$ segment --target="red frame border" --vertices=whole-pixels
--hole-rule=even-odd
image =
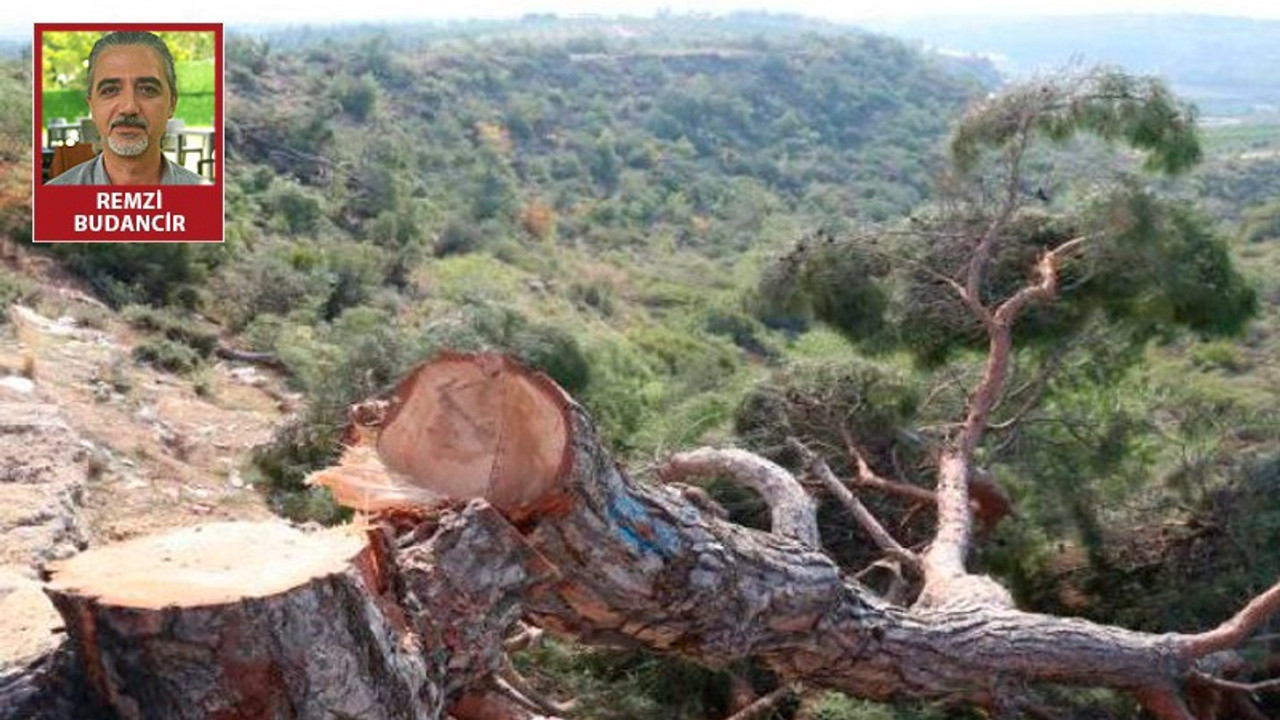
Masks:
[[[225,241],[225,84],[224,23],[35,23],[33,27],[32,142],[33,155],[32,180],[33,243],[107,243],[130,242],[167,243],[208,242],[219,243]],[[83,31],[107,32],[115,30],[209,32],[214,33],[214,93],[215,180],[210,186],[185,186],[198,191],[206,189],[217,197],[216,237],[167,239],[88,239],[66,240],[39,238],[38,217],[38,204],[45,185],[42,180],[42,159],[43,101],[41,89],[43,82],[43,36],[44,32]]]

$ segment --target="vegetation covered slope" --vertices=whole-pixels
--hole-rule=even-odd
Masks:
[[[323,40],[281,53],[267,40],[238,39],[229,52],[229,250],[215,274],[210,309],[261,349],[295,358],[300,379],[318,375],[306,367],[324,346],[341,355],[352,352],[350,338],[374,327],[385,334],[378,371],[362,387],[324,396],[329,418],[358,392],[370,390],[428,347],[498,345],[540,363],[594,405],[618,447],[654,449],[723,424],[748,373],[748,361],[777,355],[760,323],[743,312],[740,291],[755,259],[823,226],[836,229],[902,212],[923,198],[947,121],[979,87],[889,39],[853,34],[775,41],[717,38],[713,44],[639,46],[595,36],[552,42],[427,43],[399,50],[374,37],[349,45]]]
[[[963,105],[986,89],[892,40],[864,35],[737,32],[720,24],[678,20],[577,27],[543,20],[483,33],[338,33],[228,39],[228,245],[208,248],[73,248],[58,253],[114,303],[151,302],[217,319],[231,343],[278,356],[311,402],[306,414],[259,455],[258,468],[287,513],[321,515],[332,508],[296,484],[302,473],[333,455],[346,403],[380,389],[412,362],[440,346],[505,348],[546,369],[589,404],[611,443],[641,468],[656,454],[735,431],[764,452],[773,440],[757,423],[759,408],[798,398],[835,402],[882,434],[867,436],[888,462],[919,463],[910,439],[925,419],[955,409],[974,359],[961,352],[937,374],[871,346],[872,358],[854,359],[850,345],[806,316],[759,313],[756,289],[765,261],[829,239],[858,236],[866,223],[899,220],[930,198],[931,175],[941,167],[939,143]],[[1274,521],[1277,386],[1264,349],[1275,340],[1255,329],[1246,345],[1170,334],[1157,354],[1101,341],[1062,361],[1048,409],[993,462],[1022,508],[980,552],[986,568],[1010,580],[1026,604],[1154,628],[1191,627],[1200,617],[1222,617],[1275,572],[1270,553],[1280,522]],[[727,705],[724,676],[695,676],[687,693],[674,693],[670,668],[644,657],[559,655],[553,647],[539,660],[583,697],[608,696],[601,717],[699,717]],[[1238,199],[1255,185],[1247,177],[1214,193],[1217,216],[1234,223],[1253,211]],[[852,549],[865,544],[848,521],[832,513],[823,532]],[[715,490],[739,518],[759,511],[749,499]],[[874,712],[832,699],[829,718]],[[1207,572],[1230,581],[1187,588],[1185,576]],[[1250,249],[1266,258],[1275,234],[1260,233]],[[839,467],[841,440],[831,436],[829,459]],[[182,356],[198,365],[208,350],[193,349]],[[1116,586],[1150,591],[1116,599]],[[1274,299],[1264,291],[1264,333]],[[1169,553],[1187,562],[1166,569]]]

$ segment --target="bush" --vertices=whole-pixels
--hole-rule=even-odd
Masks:
[[[515,655],[513,659],[521,673],[572,694],[578,701],[575,716],[587,720],[697,720],[710,717],[724,717],[728,712],[730,689],[729,676],[677,658],[660,657],[643,651],[579,648],[550,639],[531,650]]]
[[[189,373],[196,369],[200,364],[201,357],[191,348],[181,343],[166,339],[156,339],[147,341],[135,347],[133,354],[135,360],[150,364],[159,369],[173,373]]]
[[[212,306],[233,330],[243,329],[259,314],[287,315],[298,310],[315,318],[320,307],[331,294],[331,278],[324,270],[324,256],[315,246],[286,243],[273,243],[257,247],[251,252],[240,256],[223,268],[211,283]]]
[[[265,493],[273,509],[279,514],[298,522],[313,521],[325,524],[336,524],[351,515],[338,507],[326,490],[307,486],[304,481],[309,472],[330,465],[336,460],[338,448],[336,434],[307,420],[298,420],[280,429],[269,442],[254,449],[252,456],[252,467],[249,474],[255,485]]]
[[[341,76],[334,81],[331,93],[342,109],[356,121],[363,122],[372,114],[377,104],[379,87],[376,81],[372,76],[366,74],[356,78],[346,75]]]
[[[505,342],[506,350],[519,358],[524,362],[546,373],[573,396],[587,391],[591,378],[591,367],[578,341],[567,331],[560,327],[548,324],[533,323],[519,329]]]
[[[340,448],[339,439],[345,424],[348,405],[384,391],[425,354],[420,343],[386,311],[365,307],[347,309],[333,323],[301,326],[274,318],[270,325],[281,329],[273,347],[310,400],[300,420],[281,430],[269,443],[255,450],[253,460],[260,480],[274,508],[293,519],[332,522],[344,516],[324,494],[304,484],[307,473],[335,462]]]
[[[1242,234],[1245,241],[1254,243],[1272,240],[1280,240],[1280,202],[1272,202],[1265,205],[1255,208],[1247,213]]]
[[[189,319],[179,318],[171,311],[140,305],[129,305],[122,310],[122,316],[130,325],[138,329],[160,334],[166,339],[187,346],[202,358],[210,356],[218,345],[218,335],[214,330],[201,328],[199,323]]]
[[[899,706],[878,703],[851,698],[840,693],[828,692],[821,695],[811,708],[812,715],[806,716],[816,720],[942,720],[946,718],[954,718],[977,717],[968,713],[959,714],[951,713],[925,705],[913,704]]]
[[[569,296],[576,304],[594,309],[603,317],[610,317],[614,315],[618,304],[614,285],[604,280],[590,280],[586,281],[574,281],[569,288]]]
[[[30,304],[39,298],[41,293],[40,286],[28,278],[11,272],[6,269],[0,268],[0,325],[9,321],[8,307],[13,304]]]
[[[196,296],[181,291],[204,282],[212,265],[217,263],[221,248],[213,250],[198,248],[185,243],[150,244],[117,244],[60,244],[52,248],[52,252],[69,269],[87,280],[107,303],[115,307],[133,304],[175,304],[181,307],[191,307]]]
[[[268,203],[280,221],[281,228],[294,235],[314,235],[321,227],[324,220],[323,210],[324,206],[322,198],[312,190],[290,183],[276,183],[268,193]]]
[[[1202,369],[1215,370],[1220,370],[1225,373],[1234,374],[1246,371],[1249,367],[1249,363],[1239,348],[1232,343],[1224,341],[1209,341],[1196,346],[1191,353],[1191,360],[1194,365]]]
[[[707,311],[704,321],[704,330],[711,334],[728,338],[738,347],[754,356],[775,360],[779,355],[778,351],[766,344],[761,337],[764,330],[763,324],[758,320],[736,311],[720,308]]]
[[[432,253],[439,258],[476,252],[480,249],[483,243],[483,237],[473,223],[451,220],[445,226],[437,238]]]

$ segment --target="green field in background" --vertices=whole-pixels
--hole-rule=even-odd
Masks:
[[[178,77],[179,101],[175,117],[184,120],[189,126],[212,126],[214,115],[214,91],[215,87],[214,64],[212,60],[176,63],[176,69]],[[59,117],[71,120],[90,115],[83,88],[42,92],[42,125],[47,126],[50,119]]]

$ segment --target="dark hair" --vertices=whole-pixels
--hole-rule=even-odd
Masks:
[[[92,97],[95,67],[99,56],[105,49],[118,46],[139,45],[150,47],[158,53],[164,67],[165,77],[171,93],[177,97],[176,74],[174,60],[165,42],[158,36],[150,32],[142,31],[116,31],[101,37],[94,45],[88,58],[88,83],[87,94]]]

